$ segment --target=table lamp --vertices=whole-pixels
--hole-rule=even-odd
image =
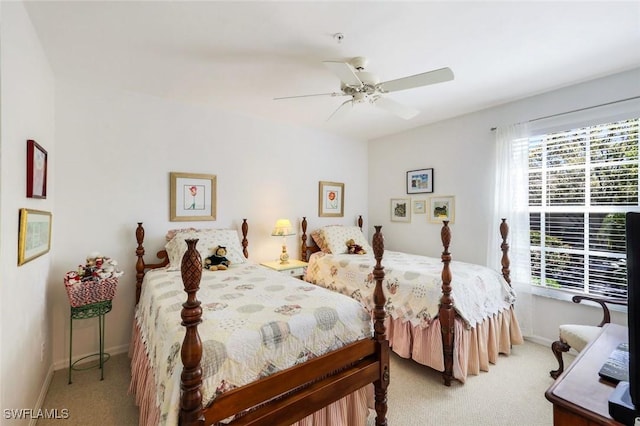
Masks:
[[[283,236],[282,251],[279,258],[280,260],[280,264],[285,264],[289,263],[289,256],[287,252],[286,245],[286,237],[288,236],[295,235],[291,222],[287,219],[278,219],[272,232],[272,236]]]

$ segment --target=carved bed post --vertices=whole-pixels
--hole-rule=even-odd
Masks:
[[[200,254],[196,249],[197,239],[186,239],[187,249],[181,263],[181,273],[185,292],[187,292],[187,300],[183,305],[181,313],[182,325],[186,327],[186,331],[181,350],[181,356],[183,367],[181,378],[180,421],[181,425],[204,425],[204,414],[201,389],[202,381],[202,370],[201,366],[202,350],[202,344],[197,327],[202,321],[202,309],[196,297],[202,274],[202,263]]]
[[[145,264],[143,258],[145,254],[145,250],[142,244],[144,240],[145,232],[141,222],[138,221],[136,231],[136,238],[138,246],[137,245],[136,252],[137,260],[135,265],[136,271],[136,297],[135,302],[137,306],[140,296],[142,283],[144,275]]]
[[[357,220],[357,225],[360,229],[362,232],[363,224],[363,220],[362,215],[359,215],[359,216]]]
[[[451,238],[450,228],[448,226],[449,221],[443,221],[443,226],[441,232],[441,238],[444,249],[441,256],[443,264],[442,277],[442,295],[440,300],[439,315],[443,344],[444,366],[443,378],[445,386],[450,386],[453,379],[454,329],[455,319],[454,301],[451,295],[451,282],[452,278],[449,265],[451,260],[451,256],[448,250],[450,244]]]
[[[301,238],[301,243],[300,260],[304,262],[308,261],[307,260],[307,236],[306,232],[307,228],[307,222],[306,217],[303,217],[301,224],[302,233]]]
[[[374,316],[374,336],[380,352],[380,376],[382,378],[374,383],[375,391],[376,426],[387,426],[387,421],[386,417],[387,409],[387,389],[390,381],[389,372],[389,344],[386,334],[386,328],[384,323],[386,315],[385,308],[386,298],[383,291],[384,269],[381,264],[384,251],[384,240],[381,230],[382,226],[375,226],[376,231],[372,239],[372,247],[374,251],[374,256],[376,260],[376,264],[373,270],[373,275],[376,283],[373,295],[374,307],[373,318]]]
[[[508,255],[509,247],[507,240],[508,235],[509,231],[509,227],[506,222],[506,218],[502,218],[502,221],[500,225],[500,232],[502,239],[501,249],[503,254],[502,255],[501,263],[502,265],[502,274],[505,280],[511,285],[510,272],[510,260]]]
[[[248,225],[246,217],[243,221],[241,228],[243,237],[242,240],[243,253],[246,259],[247,257],[247,260],[249,256],[247,246],[248,248],[248,241],[247,237],[248,233]]]

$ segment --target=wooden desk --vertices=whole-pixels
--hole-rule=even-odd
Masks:
[[[610,418],[608,410],[608,397],[614,389],[613,385],[599,379],[598,372],[605,361],[618,344],[628,341],[628,332],[626,327],[615,324],[605,324],[600,335],[585,348],[576,358],[573,362],[545,393],[545,397],[553,404],[554,425],[623,425]]]

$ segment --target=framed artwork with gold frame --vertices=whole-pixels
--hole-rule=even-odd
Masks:
[[[170,172],[170,221],[212,221],[216,220],[216,175],[174,172]]]
[[[20,209],[19,228],[18,255],[18,266],[22,265],[36,258],[45,254],[50,250],[51,242],[52,216],[51,212],[23,208]]]
[[[325,181],[319,181],[319,188],[318,215],[321,217],[344,217],[344,183],[331,182]]]

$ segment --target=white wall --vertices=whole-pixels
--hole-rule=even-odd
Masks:
[[[49,321],[49,281],[52,259],[52,252],[17,267],[19,208],[25,208],[52,211],[54,219],[55,174],[56,164],[54,130],[54,88],[53,75],[30,21],[21,2],[0,2],[1,22],[0,33],[0,269],[0,406],[4,409],[33,408],[43,396],[40,392],[50,372],[51,360],[51,329]],[[46,200],[26,198],[26,139],[35,139],[49,154],[49,180]],[[53,246],[57,236],[53,233]],[[17,420],[11,424],[21,424]]]
[[[162,247],[164,234],[170,229],[189,226],[238,228],[243,218],[248,218],[250,259],[256,261],[275,260],[280,254],[282,239],[269,236],[275,222],[280,217],[290,218],[295,224],[305,215],[312,226],[327,223],[354,224],[356,216],[367,212],[367,144],[303,129],[273,124],[258,119],[137,94],[83,87],[58,81],[56,95],[56,154],[62,165],[56,169],[56,217],[54,231],[58,237],[53,267],[52,325],[56,366],[63,367],[68,351],[68,305],[62,282],[63,273],[77,267],[90,251],[99,251],[116,259],[126,273],[120,281],[112,312],[106,316],[106,346],[112,350],[123,350],[129,342],[135,294],[135,226],[138,221],[145,222],[147,252],[153,255]],[[217,174],[217,220],[213,222],[169,222],[169,175],[170,171]],[[318,183],[321,179],[345,183],[345,217],[338,219],[318,218]],[[90,353],[96,346],[97,320],[74,321],[74,355]],[[288,250],[295,256],[299,246],[298,237],[289,237]]]
[[[370,142],[369,153],[369,224],[382,224],[388,249],[400,250],[438,257],[442,251],[440,240],[440,225],[428,223],[427,214],[412,215],[411,223],[390,222],[390,198],[426,199],[430,196],[455,195],[455,223],[451,225],[452,239],[450,250],[454,260],[486,264],[486,239],[489,231],[493,192],[494,148],[495,136],[492,127],[519,122],[640,95],[640,68],[459,117]],[[517,307],[526,309],[518,313],[530,337],[546,343],[557,339],[558,324],[572,322],[598,324],[600,310],[544,297],[523,295],[522,302]],[[406,194],[406,171],[434,167],[434,194]],[[626,315],[618,312],[613,317],[614,322],[625,323]]]

